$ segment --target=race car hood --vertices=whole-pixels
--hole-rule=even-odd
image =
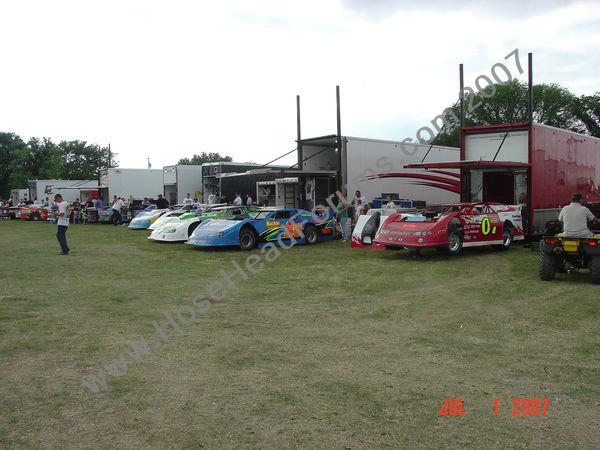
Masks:
[[[410,216],[397,214],[391,217],[386,221],[379,233],[380,234],[401,233],[399,234],[406,235],[420,234],[423,232],[429,232],[433,230],[439,222],[437,221],[425,220],[424,216]]]
[[[160,224],[155,228],[156,230],[175,229],[181,226],[187,226],[190,222],[198,220],[198,215],[191,213],[193,214],[187,214],[183,216],[179,217],[175,217]]]
[[[229,220],[225,219],[210,219],[205,221],[193,231],[193,236],[197,237],[208,236],[217,233],[226,231],[239,225],[240,221]]]

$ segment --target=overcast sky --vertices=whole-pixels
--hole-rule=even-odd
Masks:
[[[519,75],[513,60],[505,61],[503,56],[518,47],[524,69],[528,51],[533,51],[535,82],[558,82],[578,95],[600,91],[600,3],[593,1],[486,1],[300,0],[162,1],[144,0],[62,1],[0,0],[0,59],[0,130],[16,132],[23,137],[48,136],[55,140],[80,139],[101,144],[111,144],[123,167],[144,167],[148,156],[154,168],[175,163],[179,158],[203,151],[216,151],[240,161],[265,162],[295,147],[295,94],[302,96],[303,137],[335,133],[335,84],[341,85],[343,135],[403,140],[457,99],[459,62],[465,63],[466,84],[471,86],[478,75],[490,75],[490,66],[504,61],[514,77]]]

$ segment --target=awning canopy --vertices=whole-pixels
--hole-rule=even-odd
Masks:
[[[225,178],[256,175],[277,175],[289,177],[326,176],[334,176],[338,173],[333,170],[315,170],[311,171],[285,168],[286,169],[263,168],[261,169],[252,169],[245,172],[239,172],[223,173],[215,175],[218,178]]]
[[[474,160],[468,161],[463,161],[435,162],[425,163],[409,164],[404,166],[404,168],[443,169],[441,168],[452,169],[475,169],[498,168],[515,168],[524,167],[522,168],[530,167],[530,164],[521,162],[505,161],[496,161]]]

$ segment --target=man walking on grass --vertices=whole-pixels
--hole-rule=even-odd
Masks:
[[[111,220],[114,226],[116,226],[122,223],[121,211],[123,207],[123,202],[121,198],[122,197],[118,197],[112,206],[112,211],[113,211]]]
[[[66,231],[68,230],[69,222],[69,204],[64,200],[60,194],[55,194],[54,200],[58,209],[57,212],[57,232],[56,236],[61,248],[61,252],[60,255],[68,255],[70,250],[67,243],[66,236]]]

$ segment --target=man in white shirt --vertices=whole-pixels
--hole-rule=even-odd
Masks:
[[[114,226],[116,226],[120,224],[122,219],[121,218],[121,211],[123,207],[123,202],[121,198],[122,197],[118,197],[112,206],[112,210],[113,212],[111,220]]]
[[[191,197],[190,193],[187,193],[185,199],[184,197],[183,204],[186,205],[191,204],[193,203],[193,199]]]
[[[244,203],[243,202],[239,193],[236,193],[236,196],[233,202],[233,205],[240,206]]]
[[[248,195],[247,193],[246,201],[246,205],[252,205],[252,198],[249,193]]]
[[[361,194],[361,193],[358,189],[355,193],[355,197],[352,203],[355,205],[359,202],[357,201],[360,200],[362,205],[366,205],[367,204],[367,200],[365,196]]]
[[[216,202],[216,197],[214,193],[211,193],[208,197],[208,203],[211,204],[215,204]]]
[[[596,219],[592,212],[585,206],[581,205],[582,195],[576,192],[571,198],[571,202],[568,206],[563,207],[559,215],[559,221],[563,223],[563,232],[566,237],[576,237],[585,238],[594,236],[588,227],[588,221],[595,221]]]
[[[66,236],[66,231],[68,230],[69,222],[69,204],[64,200],[60,194],[55,194],[54,200],[58,209],[57,214],[57,231],[56,236],[61,248],[61,252],[60,255],[68,255],[70,250],[67,243]]]

